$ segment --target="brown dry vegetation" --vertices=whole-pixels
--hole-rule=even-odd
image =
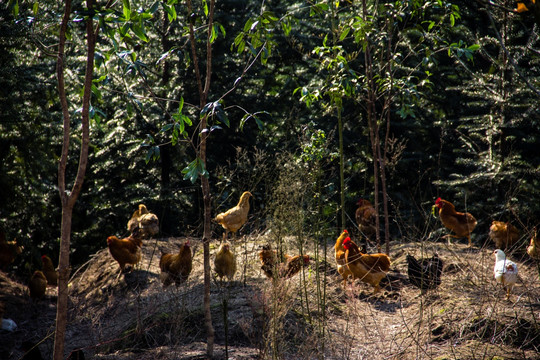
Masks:
[[[448,245],[442,242],[392,243],[392,267],[380,294],[373,296],[371,287],[359,282],[342,290],[333,259],[333,239],[328,239],[328,261],[313,261],[306,271],[289,280],[272,284],[261,272],[257,254],[260,246],[270,241],[267,236],[251,236],[234,243],[238,259],[238,271],[233,282],[221,284],[216,280],[212,287],[212,312],[216,335],[216,358],[225,358],[244,359],[272,358],[305,359],[356,359],[540,359],[540,283],[536,265],[518,251],[509,256],[518,263],[522,281],[516,287],[510,301],[506,301],[504,292],[492,279],[493,260],[491,247],[469,250],[460,244]],[[193,238],[194,266],[188,282],[177,288],[173,286],[164,290],[159,280],[159,258],[162,250],[175,250],[183,237],[145,241],[142,263],[131,273],[119,275],[119,269],[106,248],[93,255],[89,261],[74,272],[70,284],[70,319],[68,327],[66,351],[83,348],[87,359],[204,359],[206,352],[202,305],[202,245]],[[48,289],[46,299],[35,304],[31,303],[25,286],[1,273],[2,294],[0,300],[6,304],[6,317],[17,321],[18,329],[13,333],[1,332],[1,358],[18,359],[22,356],[21,345],[23,339],[36,343],[45,358],[50,358],[55,315],[55,295],[53,287]],[[430,256],[436,250],[445,262],[441,287],[422,296],[407,280],[405,255],[409,253],[418,256]],[[295,239],[286,238],[287,250],[294,254]],[[224,303],[227,303],[227,328],[224,324]],[[325,280],[326,284],[325,302],[321,302],[319,294],[323,294]],[[315,251],[306,244],[306,252],[313,255]],[[214,254],[218,246],[216,241],[211,248]]]

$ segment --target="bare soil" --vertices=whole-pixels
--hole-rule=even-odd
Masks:
[[[216,358],[245,359],[283,358],[288,359],[516,359],[540,359],[540,280],[537,265],[523,253],[524,243],[508,256],[518,264],[521,279],[509,300],[492,275],[494,260],[491,246],[468,249],[460,241],[450,245],[440,242],[393,243],[391,247],[392,266],[380,293],[373,295],[370,285],[356,282],[343,288],[333,260],[333,239],[327,239],[327,262],[322,260],[323,249],[318,249],[319,259],[309,244],[305,250],[314,259],[306,270],[289,280],[273,282],[267,279],[260,269],[258,255],[259,247],[270,240],[264,236],[243,237],[234,244],[239,266],[234,281],[222,283],[213,278],[211,296],[213,321],[216,334],[214,353]],[[74,271],[70,283],[70,313],[66,339],[66,356],[80,348],[88,359],[206,359],[206,339],[202,306],[203,288],[202,246],[198,239],[190,239],[194,255],[194,266],[188,282],[178,287],[172,286],[164,289],[159,279],[159,260],[162,251],[175,252],[185,238],[145,240],[143,260],[132,272],[122,274],[106,248],[91,256],[88,262]],[[56,311],[56,289],[48,288],[46,298],[38,302],[31,302],[26,286],[8,273],[0,272],[0,301],[5,304],[4,318],[11,318],[19,325],[15,332],[0,331],[0,359],[20,359],[30,344],[36,344],[44,359],[51,359]],[[410,254],[420,257],[431,256],[435,250],[444,261],[443,281],[439,288],[423,294],[408,282],[405,255]],[[287,241],[292,254],[295,238]],[[212,255],[218,247],[218,241],[211,244]]]

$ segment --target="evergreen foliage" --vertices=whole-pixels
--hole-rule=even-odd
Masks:
[[[393,238],[410,237],[403,229],[424,228],[432,202],[439,195],[473,211],[479,220],[478,237],[485,238],[491,220],[510,221],[526,229],[538,224],[540,180],[539,140],[539,41],[532,17],[518,16],[478,2],[438,1],[426,6],[419,1],[368,3],[370,22],[361,22],[361,3],[340,2],[334,12],[324,3],[315,4],[297,1],[254,2],[256,1],[217,1],[212,86],[208,102],[219,101],[228,121],[217,118],[209,127],[211,143],[206,158],[215,209],[232,207],[241,191],[249,190],[255,195],[254,208],[257,229],[263,230],[274,219],[263,209],[272,199],[283,158],[275,154],[294,154],[299,159],[307,130],[328,133],[330,153],[337,153],[337,121],[331,97],[341,86],[347,215],[353,213],[357,197],[373,197],[373,161],[366,121],[364,63],[365,40],[373,45],[381,139],[390,120],[390,139],[386,170]],[[192,138],[201,132],[185,121],[199,117],[197,90],[187,34],[188,21],[194,21],[197,37],[207,34],[201,26],[205,13],[186,14],[186,7],[173,1],[152,8],[132,0],[130,12],[134,14],[124,30],[113,34],[113,23],[124,15],[122,6],[105,13],[97,49],[90,160],[82,194],[74,211],[73,264],[81,264],[91,252],[104,247],[107,235],[125,235],[125,224],[140,202],[160,216],[161,236],[201,235],[202,203],[200,191],[181,172],[195,157],[182,135]],[[49,0],[35,13],[22,2],[16,19],[6,7],[1,9],[0,73],[0,225],[10,237],[17,237],[30,250],[18,263],[36,265],[41,252],[57,253],[60,212],[56,187],[61,125],[54,75],[54,58],[47,57],[47,48],[53,45],[59,4]],[[330,155],[317,176],[325,193],[322,206],[326,229],[336,229],[339,180],[338,162]],[[82,41],[83,25],[75,20],[70,28],[71,42]],[[68,66],[72,77],[84,76],[82,56]],[[70,88],[69,97],[80,97],[81,89]],[[385,107],[384,99],[391,96],[392,106]],[[84,17],[84,8],[79,4],[78,14]],[[391,54],[385,46],[392,39]],[[311,221],[306,215],[305,224],[308,230]],[[392,72],[387,72],[390,55]],[[304,208],[315,204],[306,200]]]

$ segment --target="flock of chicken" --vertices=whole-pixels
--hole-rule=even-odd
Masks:
[[[379,284],[390,270],[391,260],[385,253],[369,254],[352,241],[347,230],[344,230],[337,239],[334,248],[337,271],[342,277],[344,287],[349,277],[353,280],[358,279],[373,286],[375,293],[381,290]],[[108,249],[113,259],[118,262],[121,272],[129,271],[141,260],[143,240],[158,233],[159,229],[158,217],[150,211],[141,203],[128,222],[127,228],[131,235],[122,239],[112,236],[107,238]],[[225,229],[223,240],[215,255],[214,268],[217,278],[233,280],[237,268],[235,256],[226,240],[230,231],[234,240],[237,232],[247,221],[251,193],[246,191],[241,196],[237,205],[225,212],[219,214],[213,219]],[[505,289],[508,298],[518,278],[518,266],[507,258],[503,250],[513,245],[519,238],[519,230],[509,223],[493,221],[489,234],[496,246],[494,253],[495,258],[494,277]],[[259,253],[261,269],[267,277],[274,280],[291,278],[310,262],[310,255],[302,254],[294,256],[284,255],[282,260],[270,245],[265,245]],[[165,288],[173,283],[178,286],[186,281],[191,273],[193,257],[190,242],[186,240],[175,254],[163,253],[159,262],[161,272],[160,279]],[[410,283],[424,291],[440,286],[443,262],[436,253],[432,257],[418,260],[411,255],[407,255],[408,275]],[[444,237],[467,238],[471,247],[471,233],[477,225],[477,220],[469,213],[458,212],[451,202],[438,198],[433,206],[433,212],[437,211],[443,225],[454,233]],[[51,259],[43,254],[42,259],[42,269],[34,272],[29,282],[30,296],[34,299],[43,298],[47,285],[56,287],[58,276]],[[359,199],[355,216],[360,230],[368,239],[376,232],[376,212],[369,200]],[[5,234],[0,233],[0,267],[3,268],[12,263],[16,255],[21,253],[22,247],[17,245],[16,241],[6,241]],[[537,242],[535,229],[526,252],[534,259],[540,260],[540,247]]]
[[[344,287],[349,277],[353,280],[358,279],[373,286],[375,294],[380,291],[379,283],[388,273],[391,263],[389,256],[383,253],[369,254],[352,241],[347,230],[344,230],[337,239],[334,248],[335,259],[338,273],[342,276]],[[109,237],[107,241],[111,255],[119,264],[122,272],[127,264],[134,265],[140,261],[143,236],[156,234],[158,229],[157,217],[150,213],[142,203],[127,224],[131,233],[129,237],[121,240],[113,236]],[[224,228],[223,240],[215,255],[214,266],[216,274],[222,281],[224,277],[232,281],[236,270],[236,258],[231,249],[230,244],[226,242],[229,231],[236,239],[236,232],[246,223],[249,210],[249,199],[252,195],[248,192],[244,192],[236,206],[216,216],[214,220]],[[508,248],[519,239],[519,231],[513,225],[493,220],[489,235],[498,249],[493,252],[495,257],[494,278],[504,286],[508,298],[517,280],[518,269],[516,264],[508,259],[502,249]],[[261,269],[268,278],[275,280],[279,278],[286,279],[291,278],[310,262],[310,256],[302,254],[296,256],[284,255],[282,261],[271,245],[265,245],[259,253]],[[435,253],[431,258],[419,259],[407,254],[408,275],[410,283],[425,292],[440,285],[443,268],[443,260]],[[192,254],[189,241],[185,241],[176,254],[163,253],[160,260],[161,280],[165,287],[173,283],[179,285],[186,281],[192,269]],[[437,211],[443,225],[454,233],[443,237],[461,238],[466,237],[471,248],[471,234],[477,224],[477,220],[468,212],[458,212],[451,202],[438,198],[433,206],[433,212]],[[376,230],[376,212],[369,200],[361,199],[357,203],[358,207],[355,216],[360,231],[368,238],[373,236]],[[531,257],[540,259],[540,249],[536,247],[536,236],[532,237],[528,251]]]
[[[375,293],[379,291],[379,282],[385,276],[390,267],[390,258],[385,254],[365,254],[350,238],[346,229],[338,238],[334,247],[338,273],[342,276],[344,286],[349,276],[372,285]],[[503,250],[515,244],[519,238],[519,230],[511,224],[493,220],[489,234],[490,238],[496,244],[496,249],[493,253],[495,260],[493,274],[496,281],[502,284],[508,298],[518,279],[518,269],[517,264],[507,258]],[[451,202],[438,198],[432,208],[434,215],[437,211],[443,225],[454,233],[443,237],[448,238],[467,238],[469,247],[472,247],[471,234],[477,224],[477,220],[468,212],[458,212]],[[443,260],[435,253],[432,257],[418,260],[413,255],[407,255],[408,275],[411,284],[421,289],[422,292],[435,288],[440,285],[443,268]],[[369,238],[375,231],[375,224],[376,212],[370,202],[364,199],[360,199],[357,204],[356,218],[361,232]],[[537,245],[536,230],[535,230],[526,252],[534,259],[540,260],[540,249]]]
[[[122,240],[114,236],[108,237],[107,242],[110,254],[119,264],[121,273],[132,269],[141,259],[143,241],[142,240],[157,233],[159,229],[159,225],[157,216],[149,212],[145,205],[141,204],[138,209],[132,216],[128,223],[128,230],[132,234]],[[230,244],[226,242],[229,231],[235,239],[236,233],[247,221],[249,210],[249,198],[253,195],[249,192],[243,192],[237,205],[225,212],[219,214],[213,219],[225,229],[223,240],[215,256],[214,267],[217,277],[232,280],[237,269],[236,257],[231,250]],[[191,273],[193,257],[189,241],[185,241],[180,247],[178,253],[162,253],[159,263],[161,273],[159,278],[165,288],[173,283],[177,286],[185,282]],[[270,278],[289,278],[298,273],[303,266],[309,264],[309,255],[290,256],[285,254],[285,261],[279,262],[276,252],[268,248],[264,248],[260,254],[261,261],[264,273]],[[130,268],[126,268],[128,264]]]

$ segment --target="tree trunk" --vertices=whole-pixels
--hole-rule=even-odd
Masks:
[[[210,254],[209,245],[211,238],[211,198],[209,182],[207,175],[201,173],[201,186],[203,197],[204,210],[203,219],[203,254],[204,284],[203,305],[205,317],[205,324],[207,335],[207,354],[208,358],[213,358],[214,336],[214,331],[211,314],[210,291],[211,282],[210,281]],[[209,5],[207,42],[206,53],[206,70],[204,88],[203,87],[196,48],[193,24],[190,20],[189,30],[189,35],[194,68],[197,81],[200,99],[199,105],[201,110],[206,106],[211,81],[212,61],[212,48],[211,37],[213,25],[213,18],[215,6],[215,0],[211,0]],[[208,133],[202,132],[207,126],[207,114],[200,121],[199,125],[200,137],[199,150],[195,153],[201,160],[207,170],[206,158],[207,148],[207,139]],[[193,14],[192,1],[187,0],[188,14]]]
[[[338,122],[339,144],[339,148],[340,170],[340,196],[341,218],[341,225],[340,229],[346,229],[345,199],[344,163],[343,138],[343,123],[341,113],[342,105],[338,104],[337,108],[338,116]]]
[[[67,325],[68,285],[70,270],[69,260],[71,228],[73,209],[77,199],[81,191],[88,160],[89,138],[89,112],[94,61],[95,43],[97,31],[94,35],[92,17],[87,18],[87,37],[88,47],[82,109],[82,140],[77,175],[70,193],[66,192],[66,181],[65,177],[69,152],[70,134],[70,117],[65,89],[64,74],[64,53],[67,27],[71,11],[71,0],[66,0],[64,13],[60,29],[57,62],[58,91],[62,109],[63,119],[63,140],[62,153],[59,165],[58,178],[59,190],[62,206],[61,238],[58,273],[58,292],[57,307],[56,328],[53,355],[53,360],[62,360],[64,356],[64,350],[65,334]],[[87,0],[88,10],[93,10],[93,0]]]

